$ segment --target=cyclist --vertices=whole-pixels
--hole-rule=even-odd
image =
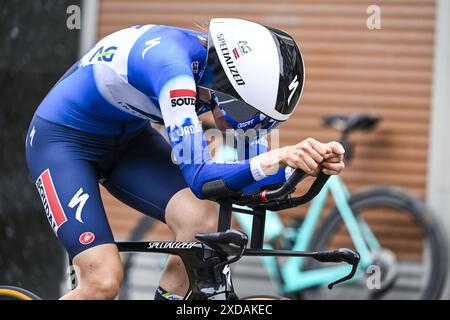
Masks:
[[[314,176],[321,170],[328,174],[338,174],[343,168],[343,148],[336,141],[324,144],[310,138],[297,144],[266,152],[264,138],[258,135],[247,144],[248,150],[256,150],[249,159],[234,163],[214,163],[210,159],[198,115],[211,111],[219,130],[242,129],[235,135],[243,136],[252,129],[271,129],[288,118],[294,111],[302,93],[304,80],[304,66],[302,56],[293,39],[282,31],[244,20],[220,18],[211,20],[207,33],[167,26],[143,25],[120,30],[102,39],[65,73],[40,104],[30,124],[26,142],[27,163],[38,190],[51,226],[76,266],[79,283],[76,289],[64,295],[61,299],[113,299],[118,292],[122,278],[122,264],[105,213],[98,186],[99,182],[113,195],[126,204],[167,224],[179,241],[192,241],[196,232],[214,231],[216,220],[213,204],[203,199],[202,188],[206,182],[220,179],[232,190],[249,190],[282,182],[292,168],[299,168]],[[160,280],[160,286],[155,295],[155,299],[180,299],[187,291],[187,277],[179,258],[171,257]],[[165,125],[172,146],[149,124],[148,120]],[[216,96],[217,92],[234,99],[236,103],[222,104]]]

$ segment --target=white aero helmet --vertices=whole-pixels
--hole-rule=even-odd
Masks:
[[[210,21],[208,39],[207,67],[198,85],[215,91],[219,98],[219,104],[229,123],[235,128],[247,129],[252,128],[270,129],[274,127],[280,122],[286,121],[294,111],[303,91],[305,75],[305,69],[302,55],[293,38],[283,31],[245,20],[228,18],[215,18]]]

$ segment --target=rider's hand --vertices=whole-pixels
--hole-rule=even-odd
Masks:
[[[331,162],[336,160],[333,158],[339,157],[337,145],[332,144],[332,145],[321,143],[313,138],[309,138],[295,145],[282,148],[282,162],[289,167],[296,169],[300,169],[310,176],[317,176],[321,169],[321,164],[327,155],[335,155],[329,158]],[[331,163],[327,164],[327,170],[333,170],[338,169],[336,163]]]
[[[325,174],[330,175],[336,175],[340,173],[345,167],[344,161],[344,156],[345,150],[341,144],[337,142],[333,141],[326,144],[327,146],[331,148],[331,152],[324,156],[324,161],[322,164],[323,169],[322,170]]]

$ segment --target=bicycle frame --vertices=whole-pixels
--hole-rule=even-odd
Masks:
[[[331,194],[346,226],[353,243],[361,258],[357,273],[351,281],[361,279],[365,271],[373,262],[371,252],[381,247],[375,236],[362,218],[356,218],[348,202],[349,193],[342,179],[338,176],[331,176],[321,191],[311,203],[304,220],[297,232],[292,250],[297,251],[304,251],[309,247],[312,237],[324,208],[328,195]],[[280,291],[284,293],[296,292],[309,287],[325,285],[332,280],[340,277],[349,272],[349,266],[336,266],[311,270],[302,270],[304,266],[304,258],[289,257],[278,269],[276,257],[262,257],[263,263],[270,276],[279,286]],[[281,235],[284,227],[278,214],[269,212],[267,216],[266,224],[266,235],[269,240]],[[251,218],[246,215],[234,213],[244,232],[250,233],[252,228]],[[272,249],[271,245],[266,241],[264,245],[264,249]]]
[[[224,232],[195,235],[202,242],[168,241],[126,242],[115,242],[120,252],[136,252],[159,253],[178,255],[183,261],[189,280],[189,289],[183,300],[198,300],[219,299],[234,300],[239,299],[235,293],[231,277],[230,265],[236,262],[243,256],[274,256],[297,257],[310,257],[322,262],[332,262],[345,261],[352,266],[351,273],[329,284],[330,289],[336,284],[351,278],[355,274],[359,260],[359,255],[348,249],[341,249],[334,251],[313,252],[285,250],[270,250],[264,249],[260,246],[247,248],[248,235],[238,231],[230,229]],[[234,236],[234,240],[229,239],[230,235]],[[229,242],[221,242],[226,238]],[[260,239],[256,235],[254,239]],[[264,231],[258,228],[260,232]]]
[[[337,278],[330,278],[329,288],[353,278],[357,270],[360,258],[358,253],[346,248],[335,250],[309,252],[296,250],[276,250],[263,248],[264,242],[266,207],[284,208],[297,206],[310,201],[319,194],[330,176],[321,173],[303,196],[291,198],[285,198],[300,181],[304,174],[301,170],[296,170],[283,186],[277,189],[241,196],[236,200],[224,198],[220,199],[210,197],[219,203],[218,231],[214,233],[198,233],[194,236],[201,242],[160,241],[140,242],[122,242],[116,243],[120,252],[157,252],[178,255],[182,259],[189,278],[189,290],[184,299],[202,300],[216,297],[221,294],[220,298],[237,299],[232,283],[229,265],[237,261],[243,256],[261,256],[308,257],[320,262],[345,262],[351,266],[350,271]],[[232,203],[249,204],[254,203],[258,205],[252,210],[240,210],[253,216],[252,225],[250,247],[247,249],[248,237],[245,233],[230,228],[232,217]],[[223,195],[225,184],[221,181],[206,184],[207,192]]]
[[[120,252],[130,252],[159,253],[179,256],[183,261],[188,276],[190,287],[188,292],[184,299],[187,300],[205,300],[215,295],[223,293],[228,297],[234,293],[234,289],[231,278],[227,260],[218,256],[214,250],[200,242],[170,241],[143,241],[139,242],[115,242]],[[215,290],[211,292],[206,292],[207,288]]]

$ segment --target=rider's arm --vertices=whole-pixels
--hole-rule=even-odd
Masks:
[[[207,181],[222,179],[228,187],[234,190],[239,190],[253,183],[261,178],[253,160],[246,160],[235,163],[215,163],[210,159],[208,147],[198,118],[195,109],[196,85],[194,79],[183,65],[171,65],[166,67],[161,71],[166,74],[171,74],[175,68],[178,75],[171,78],[164,83],[159,93],[159,101],[164,121],[173,149],[172,153],[182,172],[188,185],[197,197],[202,198],[201,188]]]
[[[196,85],[191,65],[191,58],[187,49],[189,45],[185,40],[183,35],[176,31],[170,30],[163,35],[157,45],[149,47],[147,39],[143,40],[132,60],[140,61],[139,66],[136,70],[133,85],[146,94],[157,97],[166,129],[173,148],[173,152],[187,183],[196,196],[203,198],[201,190],[205,183],[212,180],[222,179],[230,189],[239,190],[263,178],[260,169],[266,166],[263,160],[261,164],[257,158],[230,164],[219,164],[211,161],[207,144],[197,114],[199,110],[195,111],[196,95]]]
[[[259,180],[243,188],[243,193],[249,193],[253,191],[258,191],[262,188],[282,184],[289,178],[293,171],[293,169],[287,166],[280,166],[280,154],[276,152],[281,152],[282,148],[268,154],[269,148],[267,139],[267,135],[253,140],[251,143],[241,143],[237,142],[237,147],[238,159],[243,156],[246,158],[251,158],[256,171],[258,171]]]

